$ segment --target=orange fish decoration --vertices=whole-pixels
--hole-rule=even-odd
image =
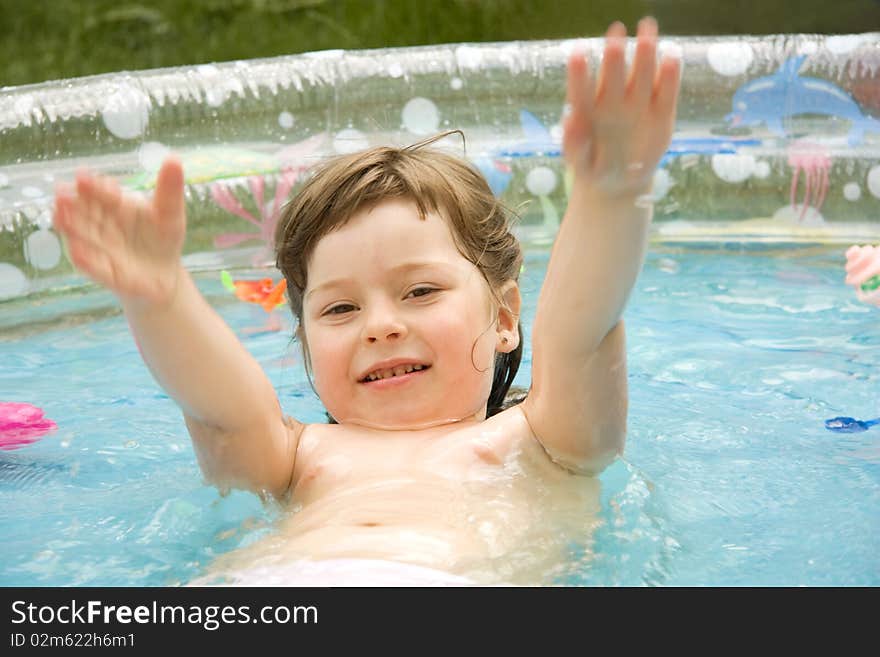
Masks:
[[[237,298],[243,301],[260,305],[267,313],[271,313],[274,309],[284,304],[284,294],[286,290],[286,279],[281,279],[276,285],[270,277],[251,281],[243,280],[233,280],[229,273],[224,269],[221,273],[221,280],[224,287],[235,294]]]

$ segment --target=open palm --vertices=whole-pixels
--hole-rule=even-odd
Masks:
[[[607,31],[605,50],[597,81],[593,79],[583,48],[575,48],[569,59],[567,88],[568,112],[564,122],[563,150],[567,165],[574,169],[576,180],[593,185],[597,190],[612,196],[640,195],[650,190],[654,170],[669,144],[674,126],[676,103],[680,80],[680,63],[677,57],[665,57],[657,67],[657,24],[652,18],[645,18],[639,24],[635,54],[628,76],[625,58],[625,27],[619,22],[611,25]]]
[[[178,160],[168,158],[159,172],[155,194],[149,201],[124,192],[114,180],[81,172],[77,174],[75,185],[57,189],[55,200],[54,226],[66,239],[71,260],[78,270],[112,291],[122,299],[161,303],[169,301],[175,293],[186,226],[183,192],[183,170]]]

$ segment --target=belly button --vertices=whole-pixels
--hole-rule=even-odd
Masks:
[[[363,523],[358,523],[358,526],[367,527],[376,527],[380,526],[380,523],[372,522],[361,522]]]

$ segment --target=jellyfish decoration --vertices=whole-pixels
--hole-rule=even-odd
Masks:
[[[0,450],[14,450],[35,442],[40,438],[48,433],[57,429],[56,423],[45,417],[42,409],[27,403],[11,402],[0,402]]]
[[[211,196],[215,203],[222,208],[254,225],[258,229],[254,232],[220,234],[214,239],[215,248],[230,248],[249,240],[258,240],[263,242],[264,248],[254,256],[254,264],[258,264],[271,254],[274,244],[274,235],[283,205],[290,191],[306,167],[288,168],[283,171],[275,187],[274,201],[269,205],[264,201],[265,189],[265,179],[261,175],[248,178],[248,187],[259,214],[259,219],[246,209],[229,186],[216,182],[211,188]]]
[[[790,201],[792,210],[798,213],[799,221],[803,221],[807,211],[811,206],[819,213],[825,199],[829,188],[829,176],[832,160],[826,148],[818,144],[804,141],[796,141],[788,147],[788,162],[792,170],[792,180],[790,188]],[[803,201],[798,212],[797,193],[802,171],[804,175],[804,192]]]

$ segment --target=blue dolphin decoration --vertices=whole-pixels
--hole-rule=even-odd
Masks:
[[[866,131],[880,133],[880,121],[864,115],[859,106],[845,91],[830,82],[815,78],[801,77],[798,73],[807,55],[800,55],[786,60],[775,74],[753,80],[743,85],[735,92],[732,104],[733,111],[724,118],[733,126],[749,126],[764,123],[769,130],[782,137],[787,136],[783,124],[784,118],[802,114],[815,114],[847,119],[851,122],[848,140],[851,146],[861,142]]]
[[[473,163],[483,175],[486,179],[493,193],[497,197],[501,197],[509,184],[512,177],[512,168],[503,162],[487,157],[479,157],[472,160]]]
[[[550,132],[539,119],[523,108],[520,112],[520,122],[525,139],[512,145],[500,148],[492,153],[497,157],[525,157],[539,155],[550,157],[558,157],[562,155],[560,143],[553,138]]]

